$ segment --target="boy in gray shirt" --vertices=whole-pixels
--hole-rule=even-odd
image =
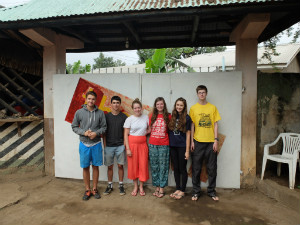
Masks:
[[[97,199],[101,198],[97,188],[99,176],[99,166],[103,165],[102,159],[102,155],[101,136],[106,130],[106,121],[105,117],[104,112],[99,109],[95,106],[97,96],[95,92],[90,91],[86,93],[86,100],[87,104],[83,105],[82,108],[76,111],[71,127],[74,132],[79,135],[80,142],[79,147],[80,161],[80,165],[83,169],[83,178],[85,185],[86,190],[83,197],[83,200],[88,200],[92,194]],[[90,189],[90,164],[92,164],[93,172],[93,190]]]

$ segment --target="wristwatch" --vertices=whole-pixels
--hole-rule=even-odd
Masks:
[[[216,137],[215,140],[219,141],[218,137],[217,139]]]

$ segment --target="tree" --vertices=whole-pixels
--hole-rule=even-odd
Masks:
[[[126,63],[119,60],[114,61],[113,57],[105,57],[103,53],[101,52],[98,57],[94,59],[95,63],[94,65],[93,63],[93,69],[99,68],[116,67],[121,66],[125,66],[126,64]]]
[[[299,40],[300,36],[300,21],[289,28],[281,32],[275,36],[264,42],[263,44],[265,48],[265,50],[262,57],[263,58],[267,59],[271,64],[273,63],[272,56],[277,56],[280,54],[276,51],[276,47],[283,35],[286,35],[288,37],[292,37],[292,39],[291,43],[295,43]]]
[[[87,72],[90,72],[91,70],[91,65],[89,64],[87,64],[83,66],[82,67],[81,62],[79,59],[78,61],[73,63],[73,65],[69,64],[66,64],[66,73],[69,74],[83,74]]]
[[[165,49],[155,49],[153,56],[152,55],[151,59],[146,60],[145,65],[145,69],[146,73],[162,73],[173,72],[178,69],[180,70],[180,67],[187,68],[187,71],[190,72],[196,72],[191,67],[179,61],[178,59],[172,58],[169,59],[170,61],[173,60],[172,68],[171,70],[170,65],[167,64],[166,52],[168,51]],[[168,68],[170,68],[169,72],[168,69]]]
[[[167,48],[165,57],[166,55],[167,64],[170,65],[172,64],[172,59],[170,62],[170,59],[175,58],[173,59],[178,59],[191,57],[191,56],[205,53],[220,52],[225,51],[227,47],[223,46],[219,46],[215,47],[197,47],[191,48],[193,47],[173,48]],[[137,51],[137,53],[139,57],[139,59],[138,63],[140,64],[145,63],[147,59],[152,59],[150,58],[154,55],[155,49],[142,49]]]

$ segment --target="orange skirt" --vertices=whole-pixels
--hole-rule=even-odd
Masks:
[[[146,140],[146,136],[135,136],[129,135],[129,145],[132,155],[131,157],[127,156],[128,168],[128,179],[130,179],[134,180],[138,178],[140,181],[144,182],[148,180],[149,179],[148,158],[148,148]]]

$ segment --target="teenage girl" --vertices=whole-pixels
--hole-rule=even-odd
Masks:
[[[142,196],[146,196],[142,185],[149,179],[148,162],[148,148],[146,140],[146,135],[149,128],[149,123],[148,116],[142,114],[142,105],[139,99],[135,99],[132,104],[132,108],[134,112],[134,114],[127,118],[124,124],[124,138],[126,150],[128,165],[128,179],[132,179],[134,183],[134,188],[130,195],[136,196],[138,192]],[[139,181],[139,187],[138,184],[138,179]]]
[[[176,184],[176,191],[169,196],[175,199],[180,199],[185,196],[185,192],[188,176],[186,167],[189,156],[190,146],[191,124],[191,119],[187,113],[187,104],[185,98],[178,98],[175,103],[173,108],[172,115],[169,125],[168,124],[169,129],[170,151],[171,159],[174,169],[174,176]]]
[[[152,113],[149,117],[150,130],[149,147],[149,154],[150,162],[152,177],[152,184],[156,187],[155,191],[153,195],[159,198],[161,198],[165,195],[164,188],[168,183],[169,159],[169,146],[168,123],[172,117],[168,112],[166,104],[164,98],[158,96],[155,100]]]

